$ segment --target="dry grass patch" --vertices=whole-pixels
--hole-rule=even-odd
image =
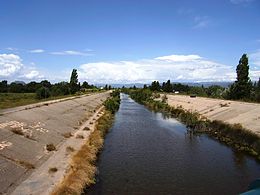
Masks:
[[[46,145],[46,150],[49,151],[55,151],[56,149],[55,145],[51,143]]]
[[[54,173],[58,171],[59,170],[55,167],[50,167],[48,171],[48,173]]]
[[[70,153],[70,152],[74,152],[75,150],[73,147],[69,146],[67,146],[66,149],[66,151]]]
[[[15,128],[11,129],[12,132],[16,134],[21,135],[22,135],[23,137],[24,133],[21,129],[17,128]]]
[[[76,139],[84,139],[84,136],[80,134],[78,134],[77,136],[76,134]]]
[[[70,169],[68,173],[65,177],[63,181],[57,186],[51,194],[54,195],[68,195],[72,194],[79,195],[83,193],[84,188],[89,187],[90,185],[95,183],[95,178],[96,168],[95,164],[97,156],[103,145],[104,138],[105,134],[109,129],[112,123],[113,116],[110,112],[106,112],[98,121],[98,122],[93,133],[91,133],[89,138],[86,142],[81,148],[72,158]]]
[[[22,166],[28,169],[35,169],[35,166],[32,164],[28,162],[20,160],[21,161],[17,161],[17,163],[18,163]]]
[[[88,127],[84,127],[83,131],[84,130],[85,131],[89,131],[91,129]]]
[[[73,136],[74,135],[70,132],[67,132],[62,134],[64,136],[62,137],[69,138]]]

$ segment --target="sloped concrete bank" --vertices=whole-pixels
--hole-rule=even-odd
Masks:
[[[191,112],[196,112],[212,121],[217,120],[222,121],[229,124],[241,124],[245,128],[260,136],[260,104],[235,101],[223,100],[219,99],[207,98],[200,97],[192,98],[190,96],[180,95],[173,95],[167,94],[167,103],[171,106],[177,107],[180,106],[184,109]],[[161,93],[161,98],[163,95]]]
[[[43,185],[48,185],[54,182],[62,174],[62,168],[67,162],[63,155],[65,151],[67,156],[74,149],[76,150],[88,135],[90,129],[97,117],[103,102],[109,97],[109,92],[105,92],[86,96],[80,97],[45,105],[45,104],[28,109],[20,109],[14,108],[14,110],[8,109],[8,112],[2,111],[0,118],[0,162],[1,166],[0,171],[0,193],[8,193],[21,194],[16,186],[23,186],[30,185],[32,190],[38,181],[29,180],[38,172],[39,178],[45,175],[51,178],[44,182]],[[41,194],[36,190],[35,193],[29,192],[25,194]],[[66,145],[72,145],[76,143],[73,148]],[[55,164],[60,160],[62,164]]]

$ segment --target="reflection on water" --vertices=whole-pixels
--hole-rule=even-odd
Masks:
[[[88,194],[157,194],[235,194],[245,191],[249,183],[260,176],[260,168],[259,164],[250,158],[240,153],[236,153],[231,149],[205,136],[195,136],[187,132],[187,128],[175,119],[165,117],[159,113],[154,113],[148,110],[143,106],[133,101],[126,95],[121,95],[122,101],[113,126],[107,136],[105,142],[104,149],[100,156],[98,164],[99,173],[96,185],[87,190]]]

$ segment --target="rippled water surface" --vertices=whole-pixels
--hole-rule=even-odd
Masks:
[[[159,113],[154,113],[150,111],[143,106],[135,102],[126,95],[122,94],[120,108],[116,115],[114,126],[112,127],[105,140],[104,149],[101,154],[98,163],[98,167],[99,173],[97,177],[97,183],[87,191],[87,194],[114,194],[118,195],[131,194],[145,194],[149,195],[158,194],[237,194],[246,190],[249,183],[260,176],[260,166],[256,161],[245,155],[233,152],[231,148],[225,146],[205,136],[193,136],[187,133],[186,127],[175,119],[169,119],[165,118]]]

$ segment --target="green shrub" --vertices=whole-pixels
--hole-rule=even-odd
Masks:
[[[39,99],[43,99],[51,97],[50,96],[50,90],[49,89],[45,87],[43,87],[39,88],[36,92],[36,98]]]

